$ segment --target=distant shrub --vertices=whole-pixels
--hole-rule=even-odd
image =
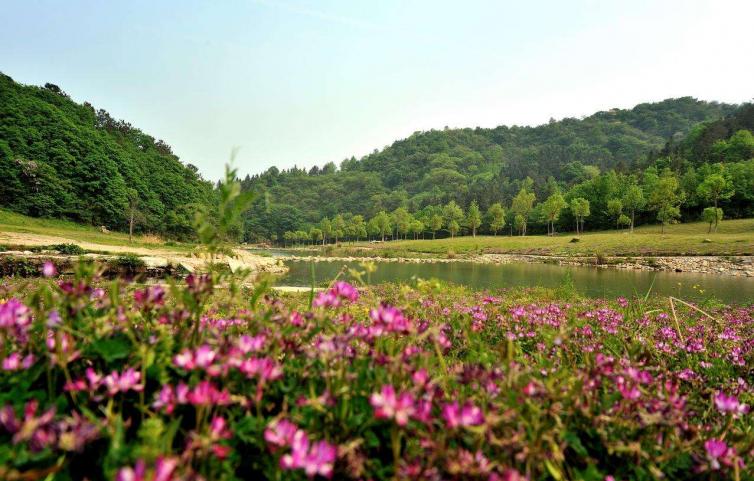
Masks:
[[[146,266],[145,262],[139,257],[133,254],[125,254],[115,258],[111,263],[112,266],[120,270],[132,273],[136,272],[142,269]]]
[[[451,259],[455,259],[457,255],[455,251],[451,249],[449,249],[446,253],[446,258]]]
[[[580,242],[580,238],[576,237],[573,238],[568,242],[572,243],[576,243]]]
[[[40,271],[38,265],[34,262],[26,258],[20,257],[5,257],[0,260],[0,277],[6,276],[29,277],[37,276]]]
[[[48,246],[47,249],[56,251],[63,255],[83,255],[87,251],[78,245],[70,243],[65,244],[59,244]]]

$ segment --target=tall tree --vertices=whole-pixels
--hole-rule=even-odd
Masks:
[[[708,233],[712,233],[713,224],[717,225],[724,215],[722,209],[718,208],[708,207],[703,210],[702,215],[702,221],[709,223]]]
[[[521,216],[521,223],[522,221],[520,232],[522,236],[526,236],[527,230],[528,219],[533,207],[537,196],[532,192],[528,192],[526,186],[523,186],[513,200],[510,208],[514,215]]]
[[[555,223],[559,218],[561,212],[567,205],[563,197],[557,190],[547,198],[542,205],[542,213],[547,223],[548,235],[554,235],[555,231]]]
[[[375,216],[374,220],[377,227],[381,236],[381,239],[384,243],[386,235],[392,231],[391,218],[385,211],[381,211]]]
[[[333,228],[330,220],[326,217],[320,221],[319,227],[322,233],[322,241],[323,245],[328,241],[332,235]]]
[[[332,223],[332,234],[334,238],[336,244],[338,244],[338,239],[345,234],[346,227],[346,223],[343,215],[339,214],[333,218]]]
[[[630,212],[630,232],[633,232],[635,223],[635,216],[637,212],[644,208],[646,201],[642,189],[633,181],[628,187],[623,197],[622,202],[623,206]]]
[[[721,173],[714,173],[707,176],[702,183],[698,185],[697,192],[699,196],[708,201],[712,202],[713,212],[718,213],[718,201],[731,198],[735,192],[731,180]],[[714,219],[714,232],[716,232],[718,227],[719,221],[718,216],[715,214]]]
[[[392,212],[392,220],[396,233],[396,239],[401,235],[405,236],[409,231],[411,223],[413,220],[413,216],[403,207],[399,207]]]
[[[623,202],[619,199],[610,199],[607,203],[607,208],[608,214],[616,219],[616,230],[620,229],[620,220],[623,213]]]
[[[443,224],[443,217],[439,214],[433,214],[430,218],[429,227],[433,235],[433,239],[437,238],[436,237],[436,232],[442,228]]]
[[[481,214],[478,203],[475,199],[470,205],[467,213],[466,220],[466,224],[472,232],[472,236],[475,237],[477,228],[481,225]]]
[[[577,235],[583,233],[584,227],[584,221],[586,217],[590,216],[590,203],[586,198],[578,197],[571,200],[570,207],[571,211],[576,219],[576,231]]]
[[[653,189],[650,195],[649,202],[650,207],[657,212],[657,219],[661,221],[662,227],[661,232],[664,233],[666,225],[677,221],[680,216],[680,205],[683,200],[682,193],[679,192],[679,183],[678,179],[674,173],[667,168],[653,185]]]
[[[489,219],[489,225],[490,229],[496,237],[498,231],[504,228],[506,223],[505,221],[506,213],[501,203],[498,202],[491,205],[488,210],[487,215]]]
[[[446,227],[451,234],[451,238],[455,236],[460,229],[460,223],[464,217],[463,210],[457,205],[455,201],[451,201],[443,207],[443,216]]]

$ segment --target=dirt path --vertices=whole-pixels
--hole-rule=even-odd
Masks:
[[[81,246],[84,250],[109,252],[118,254],[131,253],[138,255],[157,256],[166,256],[185,255],[185,253],[156,246],[155,248],[149,248],[133,246],[124,246],[94,243],[58,236],[54,236],[28,233],[6,232],[0,232],[0,244],[19,246],[44,246],[58,244],[75,244]]]
[[[188,252],[172,250],[157,246],[152,248],[133,246],[122,246],[101,244],[77,240],[65,237],[26,233],[6,232],[0,232],[0,244],[29,247],[54,245],[59,244],[75,244],[89,251],[100,251],[112,254],[134,254],[142,257],[148,267],[161,267],[169,264],[180,265],[192,272],[206,264],[206,259]],[[234,271],[240,268],[249,269],[254,272],[264,272],[281,273],[288,270],[274,258],[255,255],[244,250],[236,249],[234,258],[224,258],[219,261],[227,264]]]

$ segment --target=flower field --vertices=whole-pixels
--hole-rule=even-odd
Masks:
[[[162,286],[131,285],[123,280],[105,281],[83,266],[75,279],[45,279],[0,289],[0,480],[73,479],[136,481],[264,479],[472,479],[495,480],[552,479],[752,479],[754,427],[748,405],[753,399],[754,308],[698,306],[637,300],[564,300],[543,292],[517,291],[478,293],[431,283],[361,289],[341,281],[316,296],[278,297],[261,289],[245,290],[214,275],[197,275]],[[52,265],[44,273],[54,277]]]

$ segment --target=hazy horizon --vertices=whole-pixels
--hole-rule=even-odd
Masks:
[[[142,1],[119,5],[80,1],[69,2],[64,12],[52,2],[7,2],[6,17],[11,20],[0,34],[0,41],[7,47],[0,59],[0,71],[25,84],[56,83],[78,102],[88,101],[171,145],[182,161],[196,165],[207,179],[218,179],[233,147],[240,147],[236,163],[240,174],[255,174],[270,168],[309,167],[361,156],[421,130],[545,124],[550,118],[580,117],[611,108],[630,108],[640,103],[685,96],[737,104],[753,99],[754,60],[747,53],[752,44],[748,31],[754,5],[745,1],[633,2],[629,13],[619,5],[586,0],[565,5],[555,2],[518,3],[472,2],[462,8],[448,2],[385,2],[359,5],[343,1],[307,2],[238,1],[219,6],[198,0],[154,5]]]

